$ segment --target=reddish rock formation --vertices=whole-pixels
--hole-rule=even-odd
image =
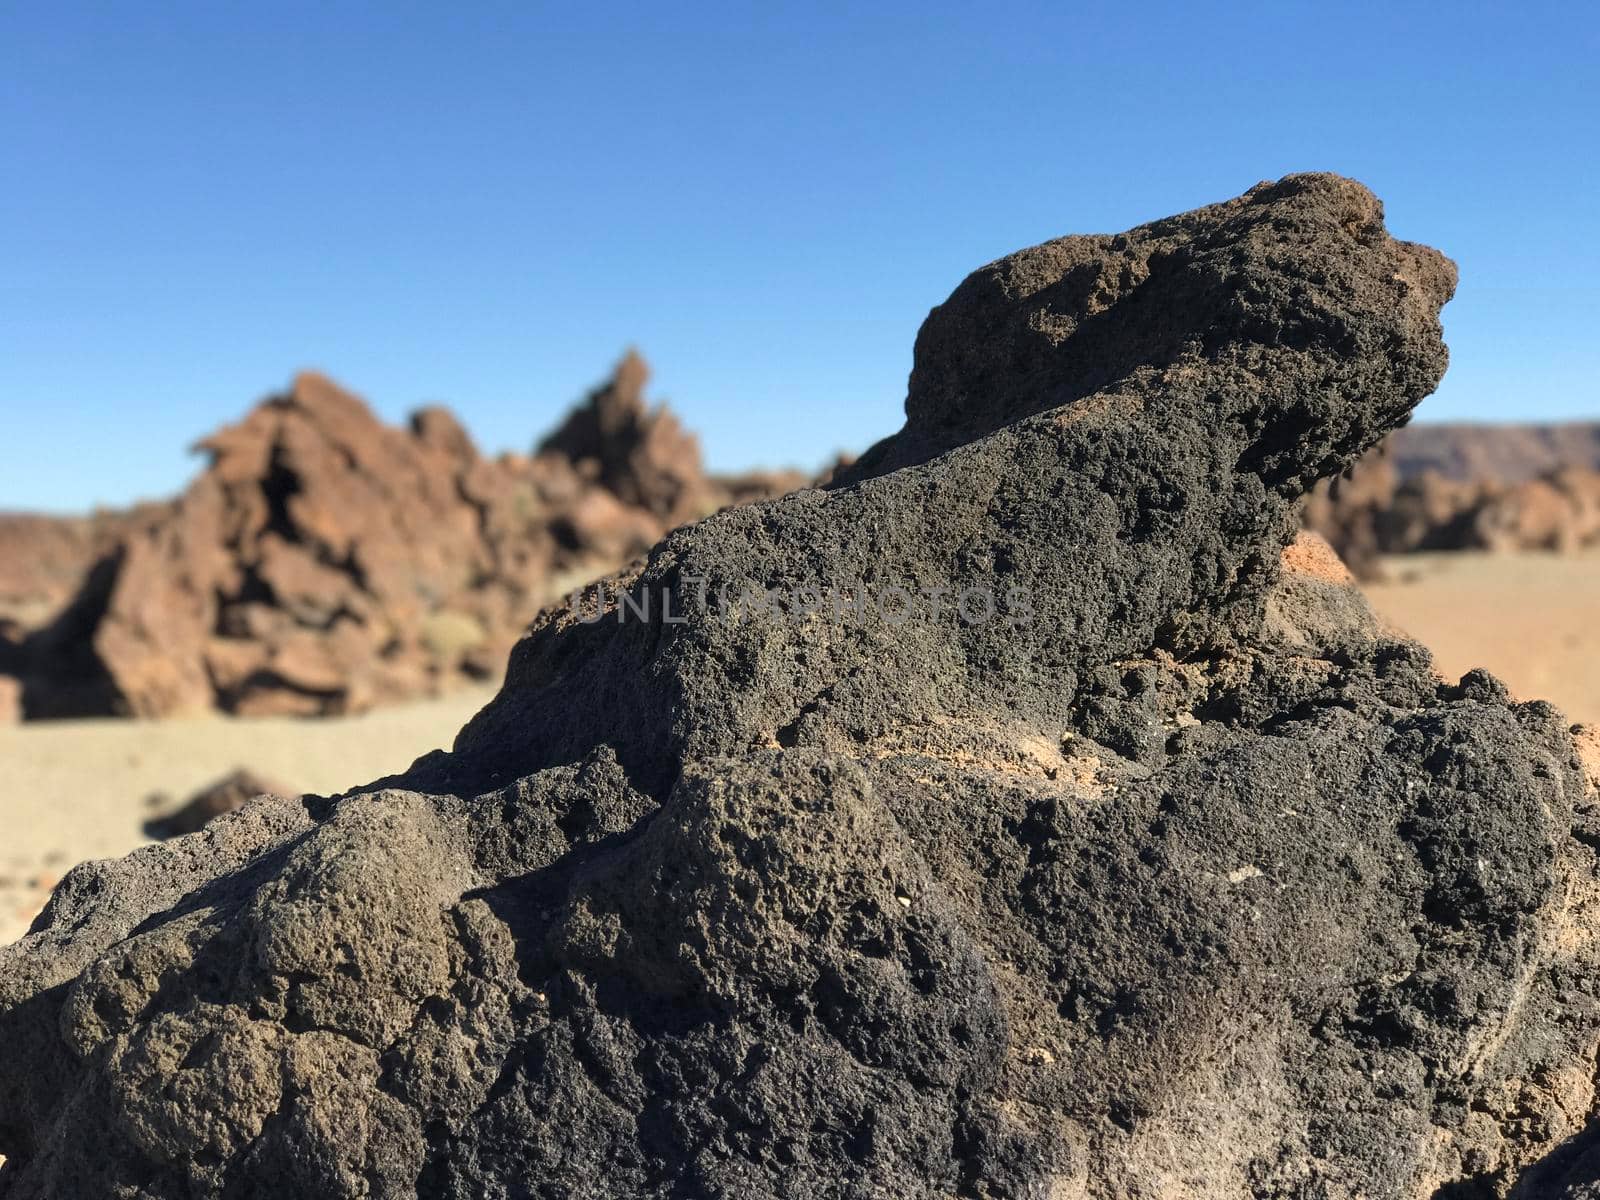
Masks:
[[[1305,502],[1305,526],[1324,535],[1359,575],[1370,577],[1380,573],[1379,556],[1429,550],[1539,550],[1568,552],[1600,544],[1600,470],[1583,464],[1586,426],[1486,428],[1469,437],[1468,427],[1401,429],[1342,478],[1320,486]],[[1526,474],[1536,465],[1547,467],[1542,473]]]
[[[75,592],[88,568],[113,546],[124,519],[119,513],[97,513],[88,517],[58,517],[28,513],[0,513],[0,639],[10,632],[15,639],[47,622]]]
[[[644,551],[674,525],[716,510],[736,497],[702,471],[697,444],[665,408],[647,409],[642,398],[648,368],[632,353],[534,456],[483,457],[447,409],[424,408],[405,429],[385,425],[357,398],[318,374],[301,374],[289,389],[198,444],[210,465],[177,500],[130,514],[97,546],[87,525],[43,523],[30,537],[57,550],[42,562],[40,594],[59,611],[41,629],[16,629],[0,649],[0,671],[22,678],[30,715],[120,712],[149,717],[215,708],[238,714],[320,715],[355,711],[496,675],[524,626],[548,600]],[[770,485],[742,480],[736,499],[755,499],[796,481],[775,477]],[[15,594],[26,591],[26,553],[13,564]],[[76,571],[77,590],[46,588]]]
[[[645,362],[630,350],[608,382],[594,391],[540,447],[540,455],[556,455],[571,461],[583,479],[600,484],[625,504],[648,511],[672,526],[710,514],[722,501],[703,473],[698,442],[664,406],[649,410],[643,396],[649,372]]]
[[[1487,549],[1535,549],[1567,552],[1600,544],[1600,472],[1567,466],[1541,478],[1503,489],[1491,489],[1473,512],[1471,535]]]

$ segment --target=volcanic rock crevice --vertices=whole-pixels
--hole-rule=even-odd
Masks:
[[[641,564],[546,612],[514,650],[505,688],[444,753],[343,798],[256,801],[189,837],[71,873],[30,935],[0,958],[0,1196],[709,1197],[1298,1197],[1582,1196],[1600,1029],[1600,961],[1593,939],[1600,793],[1565,720],[1547,704],[1514,704],[1487,674],[1440,681],[1425,650],[1383,632],[1324,543],[1295,535],[1299,497],[1399,424],[1445,369],[1437,315],[1455,280],[1436,252],[1388,238],[1376,199],[1352,181],[1312,174],[1112,238],[1065,238],[980,269],[923,326],[903,429],[823,488],[725,512],[667,535]]]

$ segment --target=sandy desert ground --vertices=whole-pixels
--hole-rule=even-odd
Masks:
[[[1440,672],[1454,679],[1474,667],[1485,667],[1505,681],[1519,699],[1543,698],[1559,706],[1575,723],[1600,724],[1600,551],[1564,556],[1536,553],[1494,555],[1475,553],[1418,554],[1387,560],[1390,582],[1366,587],[1369,597],[1382,616],[1431,647]]]
[[[0,807],[5,833],[0,846],[0,943],[21,935],[60,874],[83,859],[120,855],[145,841],[144,822],[178,805],[197,789],[241,765],[304,790],[330,793],[394,772],[428,750],[448,744],[457,729],[493,694],[487,688],[347,719],[320,720],[209,718],[168,722],[78,721],[0,728]],[[1503,677],[1518,697],[1550,699],[1576,722],[1600,723],[1600,552],[1574,556],[1454,554],[1410,555],[1388,562],[1390,581],[1367,589],[1382,615],[1433,648],[1440,671],[1452,678],[1480,665]]]
[[[494,694],[491,687],[348,718],[319,720],[202,718],[159,722],[104,720],[45,722],[0,728],[0,945],[21,936],[58,878],[77,861],[123,854],[146,841],[143,823],[182,804],[196,790],[239,766],[306,791],[328,794],[398,771],[427,751],[448,745],[461,725]]]

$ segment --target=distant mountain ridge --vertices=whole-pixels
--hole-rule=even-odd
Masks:
[[[1398,430],[1386,442],[1387,452],[1402,481],[1415,478],[1430,470],[1457,482],[1523,483],[1565,468],[1600,471],[1600,420],[1553,423],[1484,424],[1476,423],[1421,423]]]

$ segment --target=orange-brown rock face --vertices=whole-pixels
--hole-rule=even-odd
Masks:
[[[540,447],[540,456],[558,455],[570,461],[584,478],[599,483],[625,504],[653,513],[670,527],[705,515],[719,507],[721,499],[702,471],[698,441],[664,408],[648,409],[643,397],[649,371],[643,360],[631,350],[619,365],[611,381],[593,392]]]
[[[27,710],[39,715],[113,711],[154,717],[211,708],[249,715],[316,715],[355,711],[497,674],[526,623],[552,598],[644,551],[672,526],[728,503],[730,492],[705,477],[694,440],[665,409],[646,410],[642,395],[648,368],[631,354],[535,457],[484,458],[448,410],[424,408],[405,429],[385,425],[356,397],[319,374],[300,374],[290,388],[200,443],[211,464],[179,499],[128,515],[96,557],[86,528],[45,521],[42,534],[69,564],[44,580],[77,571],[78,593],[44,629],[11,635],[0,671],[23,679]],[[59,607],[67,588],[46,599]]]
[[[1325,536],[1359,575],[1375,575],[1380,555],[1430,550],[1540,550],[1568,552],[1600,544],[1600,454],[1600,434],[1593,426],[1553,426],[1515,427],[1418,427],[1399,430],[1342,478],[1323,484],[1308,498],[1304,511],[1304,526]]]

